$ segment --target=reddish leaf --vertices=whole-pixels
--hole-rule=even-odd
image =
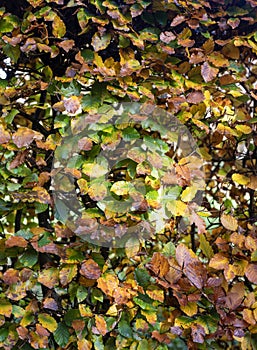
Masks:
[[[3,275],[2,280],[3,278],[4,283],[8,284],[6,285],[16,284],[19,280],[19,271],[12,268],[9,268]]]

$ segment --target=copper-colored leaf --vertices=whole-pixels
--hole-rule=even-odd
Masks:
[[[88,259],[83,262],[80,269],[80,274],[89,279],[97,279],[99,278],[101,274],[101,270],[98,264],[92,259]]]
[[[107,295],[113,296],[114,292],[118,287],[119,286],[119,282],[118,277],[112,274],[105,274],[105,275],[99,278],[98,279],[98,288],[99,288]]]
[[[168,44],[172,41],[174,41],[176,39],[176,35],[171,32],[167,31],[163,32],[160,35],[160,37],[161,41],[162,41]]]
[[[16,236],[12,236],[8,238],[5,243],[6,247],[10,248],[11,247],[20,247],[24,248],[27,247],[28,242],[22,237]]]
[[[38,278],[38,282],[51,289],[58,285],[59,281],[59,273],[57,269],[55,268],[50,268],[48,269],[42,270],[39,274]]]
[[[205,82],[207,83],[213,80],[217,75],[219,71],[217,68],[212,67],[206,62],[205,61],[201,67],[201,74]]]
[[[159,276],[162,277],[166,275],[168,273],[169,269],[169,264],[167,258],[164,257],[161,253],[157,252],[155,252],[151,260],[147,266],[148,268],[152,270],[154,274]]]
[[[10,268],[6,271],[5,271],[2,278],[5,284],[9,285],[17,283],[19,280],[19,271],[12,268]]]

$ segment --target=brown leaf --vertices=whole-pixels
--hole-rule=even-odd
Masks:
[[[244,298],[245,292],[245,288],[244,283],[240,282],[241,283],[236,283],[227,294],[226,299],[226,306],[231,310],[233,310],[240,306]]]
[[[157,252],[155,252],[151,260],[147,266],[150,270],[152,270],[155,275],[162,277],[166,275],[168,273],[169,269],[169,264],[167,258],[164,257],[161,253]]]
[[[203,78],[206,83],[212,81],[217,75],[219,71],[217,68],[212,67],[206,62],[205,61],[201,67],[201,74]]]
[[[42,326],[43,325],[37,324],[36,325],[36,332],[39,336],[44,337],[42,336],[47,336],[47,338],[50,334],[47,329]]]
[[[49,297],[47,298],[43,301],[43,308],[55,311],[59,310],[58,309],[58,305],[56,301],[55,300],[55,299]]]
[[[34,187],[33,186],[32,193],[34,193],[37,199],[40,203],[47,204],[51,204],[51,199],[50,195],[45,188],[38,186]]]
[[[206,270],[204,266],[198,259],[194,252],[190,249],[189,249],[183,244],[179,244],[176,250],[176,258],[184,273],[192,285],[193,285],[200,289],[203,288],[204,285],[206,281],[207,273],[206,275]]]
[[[21,127],[13,134],[12,139],[15,145],[19,148],[26,147],[30,145],[34,140],[41,140],[43,137],[43,135],[38,132],[33,130],[26,127]]]
[[[6,247],[10,248],[11,247],[20,247],[24,248],[27,247],[28,242],[22,237],[16,236],[12,236],[8,238],[5,243]]]
[[[101,270],[98,264],[92,259],[88,259],[83,262],[80,269],[80,274],[84,276],[89,279],[98,279],[101,275]]]
[[[20,339],[24,340],[27,339],[28,335],[28,329],[22,326],[20,326],[16,328],[16,330],[18,334]]]
[[[246,268],[245,275],[248,279],[251,282],[256,285],[257,285],[257,265],[255,264],[249,264]]]
[[[171,343],[171,339],[167,336],[168,335],[164,333],[164,334],[159,333],[158,331],[154,330],[152,333],[152,338],[157,340],[160,343],[166,344],[170,344]]]
[[[72,49],[75,44],[74,40],[65,40],[57,44],[60,47],[65,51],[68,52]]]
[[[203,101],[205,97],[204,96],[202,92],[198,91],[194,91],[190,93],[187,96],[187,102],[194,104],[197,104]]]
[[[202,325],[198,324],[195,324],[191,326],[191,332],[193,340],[193,342],[198,343],[204,343],[205,337],[205,330]]]
[[[181,15],[177,15],[172,21],[170,25],[172,27],[178,26],[178,25],[182,23],[186,20],[185,16]]]
[[[12,161],[10,164],[9,169],[13,169],[18,167],[20,165],[24,163],[27,156],[29,152],[29,150],[23,150],[25,151],[18,152],[16,156]]]
[[[12,268],[9,269],[4,273],[2,278],[4,282],[4,283],[8,285],[15,284],[19,281],[19,271]]]
[[[80,103],[80,99],[76,96],[71,96],[71,97],[66,99],[63,101],[63,105],[65,109],[68,113],[75,114],[79,110],[81,106]]]
[[[223,226],[227,229],[232,231],[236,231],[238,227],[238,223],[237,218],[236,220],[233,216],[229,215],[223,214],[221,216],[221,222]]]
[[[11,138],[10,134],[9,133],[4,127],[1,123],[0,126],[0,144],[3,144],[8,143]]]
[[[84,137],[78,141],[78,146],[79,150],[81,150],[88,151],[92,149],[93,143],[91,139],[87,137]]]

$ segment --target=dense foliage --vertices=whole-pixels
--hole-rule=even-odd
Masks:
[[[256,205],[257,171],[256,165],[257,149],[256,115],[257,111],[257,2],[253,0],[123,0],[18,0],[0,0],[0,19],[0,150],[1,154],[0,175],[0,226],[1,230],[0,247],[0,347],[4,349],[97,349],[163,350],[170,349],[257,349],[257,218]],[[172,185],[168,204],[165,208],[168,218],[162,230],[148,233],[148,237],[127,237],[123,246],[96,244],[86,239],[85,235],[94,234],[94,240],[99,239],[96,227],[100,223],[110,227],[118,227],[117,234],[122,235],[122,230],[147,220],[147,213],[165,205],[157,195],[162,183]],[[149,111],[156,105],[181,122],[197,142],[199,157],[179,156],[161,132],[146,122]],[[109,170],[104,162],[97,163],[93,160],[105,150],[115,151],[122,139],[131,142],[131,148],[125,161],[112,169],[109,180],[103,177]],[[55,176],[59,194],[73,186],[84,211],[74,222],[74,227],[65,225],[65,219],[77,208],[69,208],[67,193],[63,200],[54,198],[51,179]],[[138,103],[144,110],[115,125],[111,122],[116,106],[121,103]],[[85,123],[80,124],[81,116],[90,129],[77,140],[79,149],[75,157],[67,141],[64,148],[62,141],[70,132],[76,137]],[[121,205],[130,194],[135,210],[117,209],[117,201]],[[54,158],[68,160],[61,172],[52,164]],[[54,209],[57,199],[64,205],[62,214]],[[107,200],[104,207],[101,200],[108,195],[116,201]],[[133,149],[133,143],[139,140],[141,144]],[[139,190],[142,183],[146,192]]]

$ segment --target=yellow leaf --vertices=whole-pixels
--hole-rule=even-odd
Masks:
[[[172,200],[168,202],[167,205],[166,204],[168,210],[175,216],[184,216],[187,210],[187,205],[181,201],[179,200]]]
[[[41,325],[45,328],[51,332],[54,332],[57,328],[58,325],[57,324],[56,320],[51,316],[45,313],[43,313],[38,315],[38,320]]]
[[[187,315],[191,317],[192,316],[196,314],[198,310],[198,307],[196,302],[189,302],[187,305],[183,306],[181,305],[180,307],[183,312]]]
[[[152,290],[147,290],[146,293],[151,299],[162,302],[164,301],[164,294],[163,290],[154,289]]]
[[[221,222],[223,226],[227,229],[232,231],[236,231],[238,227],[238,223],[237,219],[236,219],[232,216],[230,215],[222,214],[221,218]]]
[[[105,274],[105,275],[99,278],[98,279],[98,288],[99,288],[107,295],[113,296],[113,295],[115,291],[118,287],[119,285],[119,281],[117,277],[117,276],[110,274]]]
[[[184,202],[189,202],[194,198],[196,194],[198,189],[194,186],[189,186],[191,187],[187,187],[182,193],[181,196],[181,200]]]
[[[52,26],[53,31],[53,35],[58,38],[62,38],[65,34],[66,32],[66,28],[65,24],[62,19],[58,16],[56,15],[54,18]]]
[[[247,185],[250,181],[251,180],[247,177],[241,174],[237,173],[236,173],[232,175],[232,180],[236,183],[242,185]]]
[[[93,317],[93,314],[89,307],[84,304],[81,304],[80,302],[79,307],[79,311],[82,317]]]
[[[246,125],[236,125],[236,129],[244,134],[250,134],[252,132],[252,128],[250,126]]]
[[[6,300],[2,299],[1,301],[0,299],[0,315],[3,315],[7,317],[10,317],[12,312],[12,304]]]

